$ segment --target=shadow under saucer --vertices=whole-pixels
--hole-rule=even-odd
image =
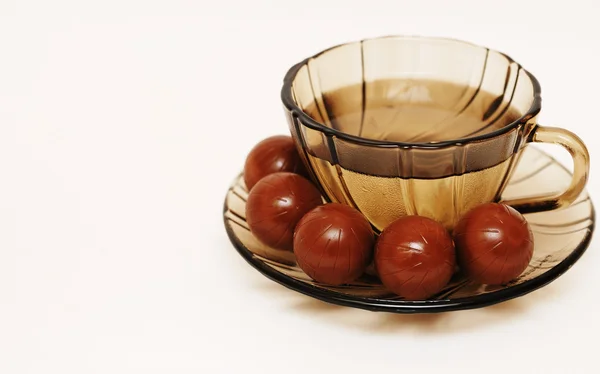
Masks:
[[[329,324],[337,325],[344,328],[386,334],[396,334],[406,332],[413,332],[437,334],[452,333],[478,329],[510,321],[517,317],[532,313],[538,308],[543,308],[545,303],[560,297],[564,289],[568,288],[565,282],[558,282],[537,290],[524,297],[515,298],[502,303],[478,309],[441,313],[401,314],[381,312],[374,312],[332,304],[297,293],[265,279],[260,279],[253,283],[251,287],[262,290],[282,300],[283,306],[289,313],[308,314],[313,318],[325,321]]]

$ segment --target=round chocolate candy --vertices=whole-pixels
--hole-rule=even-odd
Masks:
[[[303,177],[296,174],[285,172],[281,172],[268,175],[260,180],[249,193],[246,205],[246,218],[251,231],[261,242],[275,249],[292,250],[294,228],[300,219],[309,211],[322,203],[322,199],[320,193],[312,183]]]
[[[408,300],[419,300],[426,299],[442,290],[451,278],[454,272],[456,261],[453,240],[441,224],[431,219],[420,216],[406,216],[398,219],[383,230],[376,244],[375,251],[375,262],[378,274],[383,284],[391,291]]]
[[[280,135],[266,138],[260,142],[251,150],[246,159],[244,169],[244,180],[248,190],[251,190],[258,181],[267,175],[278,172],[290,172],[302,175],[307,176],[306,170],[298,153],[292,137]]]
[[[351,282],[363,274],[372,257],[374,234],[369,223],[363,215],[355,209],[349,206],[336,203],[331,203],[314,208],[302,218],[298,224],[294,233],[294,251],[297,263],[306,274],[316,281],[330,285],[339,285]]]
[[[476,207],[464,215],[459,221],[454,230],[454,237],[457,249],[457,254],[459,265],[462,271],[472,279],[483,284],[496,285],[505,284],[519,276],[527,267],[533,255],[533,235],[527,222],[523,216],[512,207],[498,203],[488,203]]]

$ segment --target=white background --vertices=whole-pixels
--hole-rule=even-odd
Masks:
[[[231,246],[223,228],[221,210],[226,188],[242,167],[246,152],[261,138],[287,131],[278,96],[283,76],[292,64],[333,44],[387,34],[412,34],[460,38],[507,52],[537,76],[542,83],[544,103],[540,123],[567,127],[580,135],[590,148],[593,166],[589,189],[597,194],[598,119],[600,78],[599,27],[600,4],[595,0],[558,2],[544,1],[276,1],[145,1],[123,0],[83,1],[0,1],[0,373],[173,373],[401,373],[414,372],[501,373],[510,372],[598,373],[598,295],[600,255],[596,240],[578,264],[553,284],[526,297],[485,309],[434,316],[405,316],[373,313],[329,306],[298,295],[271,282],[250,268]],[[552,149],[562,162],[570,162],[565,152]]]

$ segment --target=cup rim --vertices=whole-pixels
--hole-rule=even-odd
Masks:
[[[290,111],[293,116],[297,116],[304,125],[314,130],[323,132],[329,136],[334,136],[347,141],[359,144],[383,147],[426,148],[438,148],[452,146],[457,146],[467,143],[485,140],[507,133],[539,113],[541,109],[541,87],[537,78],[511,57],[505,53],[474,43],[454,38],[411,35],[388,35],[341,43],[323,50],[305,59],[291,67],[286,73],[281,91],[281,99],[285,107]],[[435,41],[457,42],[485,49],[489,52],[495,52],[505,57],[509,62],[517,65],[532,81],[534,97],[531,106],[520,118],[501,128],[488,133],[458,139],[446,140],[433,143],[386,141],[366,138],[349,134],[339,130],[331,128],[313,119],[296,104],[292,96],[292,84],[299,70],[310,61],[331,50],[347,45],[382,39],[417,39]]]

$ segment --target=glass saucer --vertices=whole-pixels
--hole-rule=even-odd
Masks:
[[[245,217],[245,205],[248,192],[240,174],[227,193],[224,206],[224,222],[229,238],[240,255],[257,270],[270,279],[290,289],[329,303],[375,311],[399,313],[431,313],[484,307],[524,295],[548,284],[566,272],[582,255],[589,245],[594,228],[595,217],[593,204],[585,190],[572,205],[565,209],[535,213],[525,215],[534,234],[535,249],[533,257],[528,267],[520,277],[504,286],[491,286],[478,284],[456,275],[444,290],[428,300],[408,301],[388,292],[376,277],[367,274],[351,284],[339,286],[329,286],[313,281],[296,265],[293,253],[272,249],[260,243],[250,232]],[[543,193],[554,193],[564,190],[572,180],[570,172],[549,155],[532,146],[527,146],[520,162],[503,194],[503,199],[510,199]]]

